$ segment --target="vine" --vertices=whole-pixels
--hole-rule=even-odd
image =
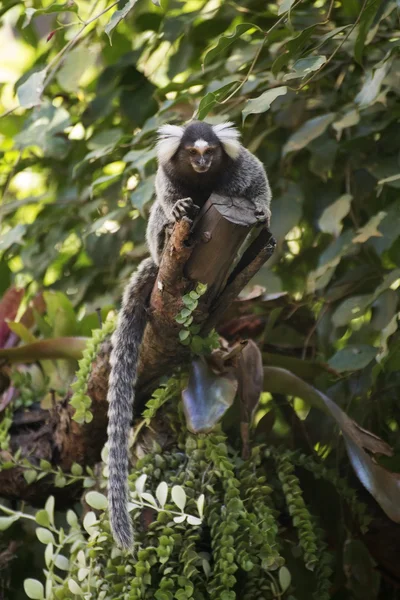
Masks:
[[[93,330],[92,336],[87,343],[86,348],[83,352],[83,357],[79,362],[79,368],[76,374],[76,381],[70,386],[74,392],[70,400],[70,404],[75,408],[75,412],[73,419],[79,423],[90,423],[94,417],[90,410],[91,400],[87,393],[88,382],[90,377],[92,364],[97,356],[101,345],[105,340],[109,336],[113,333],[116,325],[116,317],[112,317],[107,319],[100,329]]]

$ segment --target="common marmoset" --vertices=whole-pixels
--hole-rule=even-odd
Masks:
[[[238,131],[229,122],[212,126],[204,122],[194,121],[183,127],[172,125],[163,125],[158,132],[157,156],[159,164],[156,179],[156,200],[151,209],[146,236],[151,256],[142,262],[126,287],[116,330],[112,338],[111,369],[108,394],[109,408],[108,440],[109,444],[109,471],[108,494],[111,528],[117,544],[123,548],[131,548],[133,544],[132,526],[127,506],[129,461],[128,442],[132,417],[139,351],[145,327],[148,300],[157,276],[158,267],[164,246],[167,227],[185,216],[192,216],[196,208],[201,208],[213,192],[230,202],[230,198],[250,200],[254,206],[255,215],[260,222],[269,221],[271,193],[267,177],[262,163],[240,144]]]

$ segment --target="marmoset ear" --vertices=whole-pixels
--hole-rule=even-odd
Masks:
[[[221,143],[226,153],[234,160],[238,157],[241,148],[241,144],[239,140],[240,134],[238,130],[234,127],[232,122],[226,122],[213,126],[212,128],[214,132],[217,136]]]
[[[167,124],[162,126],[158,130],[157,155],[160,163],[163,164],[167,162],[171,159],[178,149],[184,132],[184,128],[179,126]]]

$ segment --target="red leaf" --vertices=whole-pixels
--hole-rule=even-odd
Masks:
[[[0,347],[3,347],[10,333],[10,329],[5,321],[7,319],[14,320],[24,293],[24,289],[18,289],[15,287],[10,287],[5,293],[0,301]]]

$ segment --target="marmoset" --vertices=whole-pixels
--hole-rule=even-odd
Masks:
[[[196,211],[201,208],[213,193],[225,198],[228,204],[231,198],[251,200],[255,215],[260,222],[269,222],[271,193],[267,177],[262,163],[240,143],[238,130],[229,122],[216,125],[195,121],[184,126],[164,125],[159,129],[157,146],[158,168],[156,179],[156,200],[151,209],[146,236],[151,256],[142,262],[126,287],[116,330],[112,337],[111,368],[108,393],[109,409],[108,413],[109,471],[108,493],[111,529],[118,546],[128,549],[133,546],[133,536],[132,525],[128,510],[129,436],[132,418],[139,352],[147,319],[148,301],[156,278],[168,227],[184,217],[192,218]]]

